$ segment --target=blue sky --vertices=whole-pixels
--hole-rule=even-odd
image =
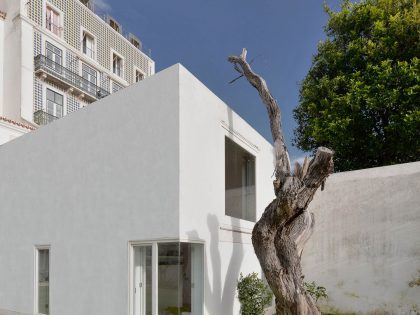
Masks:
[[[226,60],[227,56],[240,53],[243,47],[248,48],[248,60],[256,57],[252,67],[265,78],[282,111],[283,128],[289,151],[292,160],[302,157],[305,153],[292,146],[293,129],[297,126],[291,113],[298,103],[299,84],[305,76],[311,64],[311,59],[320,40],[325,39],[323,28],[328,18],[323,11],[323,0],[96,0],[96,7],[102,11],[106,11],[122,24],[124,32],[131,32],[140,38],[146,50],[150,49],[158,71],[180,62],[266,138],[271,141],[267,115],[256,91],[243,78],[232,84],[227,83],[238,75]],[[340,0],[326,0],[327,4],[335,10],[339,8]]]

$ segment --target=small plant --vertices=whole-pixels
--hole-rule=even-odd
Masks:
[[[241,304],[241,315],[260,315],[264,314],[264,307],[272,301],[272,297],[273,295],[271,291],[261,278],[260,280],[257,273],[252,273],[244,277],[241,272],[237,287],[238,293],[238,297]]]
[[[321,286],[317,286],[315,282],[314,281],[310,283],[304,281],[304,285],[307,292],[314,298],[317,303],[320,298],[327,299],[328,299],[328,296],[326,292],[326,288]]]
[[[413,279],[413,280],[409,282],[409,286],[411,287],[420,286],[420,276],[417,277]],[[418,271],[419,275],[420,273],[420,268]]]

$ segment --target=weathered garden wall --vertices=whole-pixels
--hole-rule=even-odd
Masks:
[[[306,246],[303,256],[303,268],[306,282],[314,281],[318,284],[326,287],[329,298],[327,304],[332,311],[385,314],[416,314],[413,310],[420,306],[420,287],[410,288],[408,284],[415,276],[419,276],[420,262],[420,162],[334,174],[328,180],[324,191],[319,191],[309,209],[316,214],[316,225],[314,234]]]

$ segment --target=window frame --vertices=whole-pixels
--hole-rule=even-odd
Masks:
[[[80,50],[83,55],[92,60],[97,61],[97,37],[91,32],[82,26],[81,29],[80,34],[81,38],[80,43]],[[84,41],[85,35],[86,35],[92,38],[93,42],[93,50],[92,48],[93,57],[89,56],[89,54],[85,53],[84,50]]]
[[[118,22],[113,18],[109,16],[108,17],[108,22],[107,24],[115,31],[121,34],[122,27],[120,23]]]
[[[64,50],[60,47],[59,47],[54,43],[53,45],[50,40],[46,39],[44,43],[44,52],[46,60],[46,65],[53,71],[59,73],[57,74],[62,74],[63,69],[65,60],[64,59]],[[60,56],[59,54],[60,59],[60,63],[59,63],[54,59],[49,58],[48,55],[47,51],[49,51],[54,55],[58,55],[54,50],[55,48],[56,49],[60,51]],[[48,45],[52,46],[53,50],[52,50],[48,48]],[[50,66],[48,65],[49,59],[52,62]],[[59,65],[57,68],[55,64]]]
[[[83,61],[81,61],[79,69],[80,69],[80,71],[79,75],[83,78],[84,78],[83,75],[85,71],[84,72],[84,67],[86,67],[95,72],[96,74],[95,79],[96,77],[96,81],[95,83],[85,78],[87,80],[91,83],[95,85],[97,89],[99,87],[100,71],[99,71],[94,67],[87,63]]]
[[[257,185],[257,157],[256,152],[252,152],[249,147],[249,149],[240,143],[241,139],[236,137],[232,134],[224,134],[223,141],[223,145],[224,151],[223,149],[224,158],[223,156],[224,166],[224,191],[223,189],[224,197],[224,205],[225,203],[224,212],[224,217],[231,220],[231,225],[235,225],[242,226],[246,228],[250,227],[257,222]],[[249,220],[243,217],[240,218],[228,215],[227,213],[226,200],[226,144],[227,140],[231,141],[232,143],[236,145],[243,150],[248,154],[253,157],[254,161],[254,187],[255,185],[254,192],[254,220]]]
[[[136,83],[141,81],[145,79],[146,77],[146,76],[145,72],[136,66],[134,66],[133,73],[133,83]],[[142,79],[138,81],[136,81],[137,77],[137,73],[140,73],[142,75]]]
[[[43,12],[42,27],[55,37],[62,39],[64,38],[64,12],[56,7],[52,3],[48,1],[44,1]],[[59,30],[59,34],[57,34],[52,30],[48,29],[47,24],[47,12],[48,8],[49,8],[56,13],[57,13],[58,17],[59,25],[57,25],[57,26]]]
[[[124,80],[125,70],[125,58],[120,54],[113,49],[111,49],[110,60],[110,70],[112,74],[121,79]],[[118,57],[121,61],[120,74],[115,73],[114,70],[114,55]]]
[[[63,118],[67,113],[67,99],[66,94],[65,92],[54,87],[50,85],[44,84],[43,85],[43,97],[42,110],[48,113],[47,110],[47,91],[48,89],[54,92],[63,96],[63,112],[61,117],[54,116],[58,119]]]
[[[39,251],[42,250],[47,250],[49,251],[49,255],[48,259],[49,265],[48,272],[49,278],[48,283],[49,289],[48,298],[49,304],[48,308],[49,310],[49,314],[51,314],[51,305],[50,301],[51,293],[50,295],[51,289],[51,283],[50,279],[51,271],[51,245],[35,245],[34,248],[34,314],[41,314],[43,313],[39,313],[39,289],[38,285],[39,278],[38,273],[39,275]]]
[[[202,285],[201,289],[203,302],[202,309],[202,314],[204,314],[204,299],[205,295],[204,288],[204,276],[206,268],[206,255],[205,240],[170,239],[156,239],[152,240],[130,241],[128,243],[128,315],[134,315],[134,302],[133,298],[134,292],[134,282],[133,278],[134,274],[134,247],[139,246],[152,246],[152,289],[151,287],[152,295],[152,315],[157,315],[158,305],[158,262],[159,258],[158,245],[162,243],[185,243],[202,245],[202,262],[201,267],[203,271]]]

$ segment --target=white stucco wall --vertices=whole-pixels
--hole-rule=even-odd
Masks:
[[[409,314],[414,305],[420,306],[420,288],[409,288],[408,283],[416,276],[420,276],[417,272],[420,268],[420,162],[334,174],[328,178],[325,191],[318,191],[309,209],[316,214],[316,224],[314,234],[306,246],[303,256],[303,268],[307,281],[315,281],[326,288],[330,298],[327,304],[333,309],[351,312],[376,312],[383,315],[386,311],[393,314]]]
[[[229,137],[256,157],[256,172],[257,218],[261,215],[263,210],[270,200],[274,197],[271,178],[273,170],[272,146],[240,117],[234,112],[187,70],[181,66],[180,73],[180,237],[188,239],[200,238],[206,240],[205,307],[205,314],[238,314],[240,306],[236,296],[236,285],[240,273],[260,272],[261,269],[252,247],[250,235],[254,223],[230,217],[225,215],[225,136]]]
[[[4,112],[3,111],[4,101],[4,83],[3,85],[4,79],[4,43],[5,45],[4,38],[4,26],[5,22],[4,20],[0,18],[0,113]],[[0,5],[0,10],[2,10],[1,6]]]
[[[129,241],[176,240],[199,241],[205,243],[205,259],[204,284],[205,314],[238,314],[239,305],[236,299],[236,284],[240,272],[247,273],[260,270],[250,242],[250,233],[253,223],[224,216],[224,154],[225,136],[231,137],[256,157],[256,185],[258,217],[271,196],[272,150],[271,145],[186,70],[180,65],[176,65],[44,127],[0,147],[0,201],[0,256],[0,308],[27,313],[34,312],[34,245],[51,245],[50,289],[51,314],[128,314],[129,261],[128,263]]]
[[[178,102],[179,98],[177,68],[171,68],[53,123],[10,142],[0,146],[0,218],[0,308],[29,313],[34,311],[34,245],[51,245],[50,285],[51,289],[51,314],[69,315],[74,314],[128,314],[128,241],[145,239],[178,238],[179,232],[178,197],[179,177]]]

